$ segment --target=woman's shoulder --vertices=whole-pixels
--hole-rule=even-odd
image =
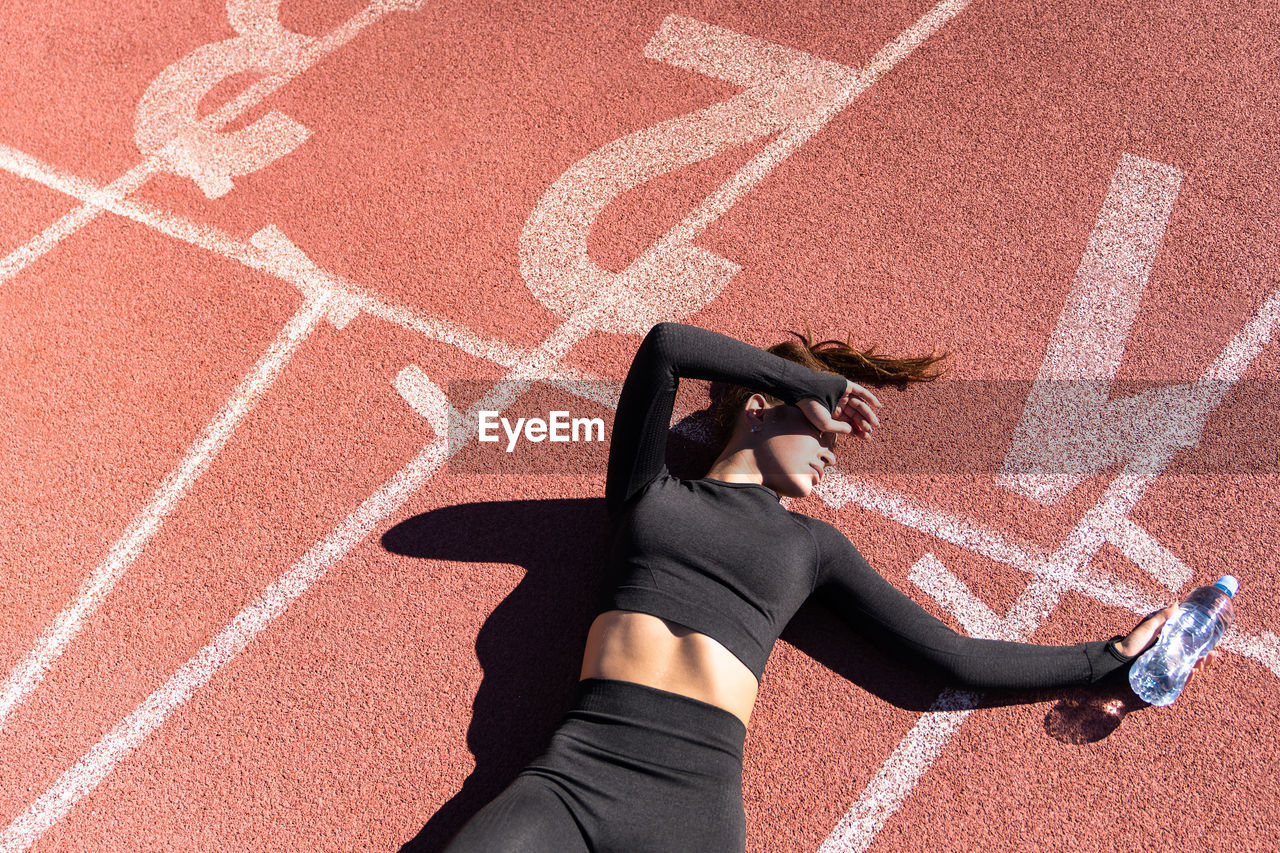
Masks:
[[[819,519],[801,512],[788,508],[787,511],[790,516],[807,529],[811,529],[817,525],[827,524]]]
[[[829,522],[794,510],[788,509],[789,514],[799,525],[807,530],[814,538],[820,549],[824,543],[829,544],[847,538],[836,526]]]

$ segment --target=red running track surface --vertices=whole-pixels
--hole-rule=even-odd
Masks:
[[[811,602],[787,628],[769,663],[747,737],[744,785],[750,851],[1266,849],[1274,844],[1280,649],[1276,625],[1277,473],[1271,389],[1276,378],[1279,31],[1269,4],[963,2],[560,4],[239,2],[181,5],[13,2],[0,31],[0,376],[0,850],[394,850],[412,839],[434,850],[541,749],[571,697],[604,555],[603,445],[527,444],[514,453],[446,437],[450,410],[611,418],[619,385],[642,332],[659,319],[694,323],[765,347],[801,325],[897,356],[953,351],[949,375],[928,386],[881,390],[883,430],[848,449],[814,494],[790,506],[840,526],[886,577],[958,631],[1035,643],[1072,643],[1128,631],[1143,615],[1228,572],[1239,577],[1238,617],[1217,661],[1170,708],[1147,707],[1125,690],[967,691],[910,669]],[[673,443],[690,477],[706,462],[704,382],[683,382]]]

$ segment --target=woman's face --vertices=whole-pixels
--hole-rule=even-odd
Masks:
[[[825,468],[836,461],[833,450],[839,437],[836,433],[819,431],[797,406],[776,405],[764,410],[764,419],[758,432],[752,435],[756,440],[756,462],[763,476],[764,484],[779,494],[795,497],[804,497],[810,494]]]

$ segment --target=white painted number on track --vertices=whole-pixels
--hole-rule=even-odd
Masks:
[[[580,159],[547,190],[529,217],[520,238],[521,272],[529,289],[546,308],[560,316],[571,316],[603,294],[621,295],[599,324],[602,331],[643,334],[657,321],[682,319],[708,305],[741,269],[736,263],[692,244],[694,240],[759,182],[882,75],[966,6],[968,0],[940,3],[858,70],[804,52],[677,15],[669,15],[644,50],[645,56],[747,88],[728,100],[625,136]],[[603,209],[621,194],[652,179],[772,134],[776,138],[621,273],[604,270],[588,257],[587,237]]]
[[[770,134],[824,124],[823,108],[835,103],[856,76],[856,70],[794,50],[687,18],[670,15],[644,49],[645,56],[748,88],[726,101],[630,134],[601,148],[575,163],[542,197],[526,223],[520,242],[522,269],[528,287],[544,305],[561,316],[572,314],[597,294],[621,290],[626,295],[603,321],[603,327],[614,332],[643,333],[658,320],[682,318],[706,306],[740,270],[738,264],[692,244],[693,239],[734,202],[711,204],[695,225],[687,221],[669,232],[620,274],[603,269],[587,256],[587,235],[608,203],[635,186]],[[778,165],[789,150],[737,178],[754,183]]]
[[[230,178],[255,172],[294,150],[311,135],[306,127],[275,110],[240,130],[228,133],[198,122],[197,107],[201,99],[221,81],[243,71],[267,75],[297,63],[304,50],[314,44],[315,38],[285,30],[278,18],[280,0],[227,0],[227,16],[238,37],[201,46],[169,66],[153,80],[139,102],[135,119],[135,143],[145,156],[167,149],[165,163],[175,173],[193,179],[209,198],[220,198],[233,188]]]
[[[223,630],[73,765],[0,834],[0,853],[24,852],[86,796],[174,712],[326,573],[329,567],[402,506],[455,452],[444,437],[436,437],[326,536],[239,613]],[[751,164],[673,235],[688,242],[775,164],[964,8],[970,0],[944,0],[877,53],[820,121],[785,132]],[[460,432],[473,434],[478,410],[504,410],[533,381],[554,371],[567,352],[592,331],[606,327],[603,319],[616,314],[624,292],[610,288],[587,299],[535,349],[515,359],[508,374],[461,416]],[[141,216],[167,233],[192,235],[165,217],[155,217],[142,205],[119,205],[123,198],[147,182],[165,163],[166,148],[106,187],[89,194],[92,198],[0,262],[0,283],[7,280],[106,209]],[[254,260],[265,254],[311,297],[283,333],[293,342],[306,337],[324,317],[340,327],[350,319],[350,301],[335,291],[332,281],[273,229],[255,235]],[[380,0],[319,41],[286,69],[259,82],[200,122],[215,128],[244,111],[388,11],[418,9],[420,0]],[[457,414],[427,377],[412,365],[396,377],[396,389],[434,425]],[[23,173],[48,172],[29,158],[10,151],[0,161]],[[103,574],[108,586],[119,576],[120,564]],[[83,183],[44,175],[61,188]],[[128,536],[135,550],[151,534]],[[151,515],[150,531],[167,511],[168,506]],[[97,588],[77,600],[97,602]],[[212,458],[201,449],[199,459]]]
[[[1182,179],[1178,169],[1126,154],[1116,172],[1045,357],[997,482],[1003,487],[1046,504],[1054,504],[1083,481],[1116,464],[1147,458],[1167,445],[1192,446],[1199,439],[1195,421],[1185,410],[1185,401],[1193,392],[1191,384],[1168,385],[1137,396],[1110,399],[1111,389]]]
[[[319,39],[286,30],[279,21],[280,0],[227,0],[227,17],[238,37],[203,45],[172,64],[153,80],[139,102],[135,118],[135,143],[145,156],[162,152],[167,167],[175,173],[192,179],[209,198],[220,198],[233,188],[231,177],[254,173],[296,149],[311,136],[308,128],[278,111],[272,111],[241,130],[227,133],[198,120],[197,107],[203,97],[224,80],[238,73],[277,74],[303,63],[305,52],[314,50]],[[378,11],[412,11],[420,8],[422,0],[376,3]]]
[[[172,168],[169,158],[170,151],[183,148],[183,137],[179,136],[84,201],[82,205],[63,215],[30,240],[0,260],[0,286],[7,282],[62,241],[96,219],[100,212],[137,191],[159,173]],[[376,0],[329,33],[310,42],[293,60],[252,84],[229,102],[199,120],[200,125],[211,130],[221,127],[246,111],[355,37],[367,27],[389,12],[418,10],[425,0]],[[174,159],[184,161],[180,155]]]
[[[1097,380],[1102,394],[1080,382],[1098,405],[1097,422],[1089,426],[1109,455],[1104,466],[1123,461],[1126,466],[1056,551],[1046,553],[1036,544],[1019,541],[949,513],[913,504],[910,498],[833,473],[818,489],[824,501],[837,508],[854,502],[883,516],[1034,576],[1003,617],[998,617],[931,554],[912,567],[910,579],[956,616],[971,635],[1026,642],[1049,616],[1065,592],[1072,591],[1140,615],[1167,604],[1090,564],[1101,547],[1109,541],[1174,592],[1192,577],[1189,569],[1129,517],[1135,505],[1180,446],[1194,447],[1208,417],[1271,339],[1280,321],[1280,289],[1275,290],[1202,375],[1203,384],[1172,386],[1157,394],[1128,399],[1109,409],[1106,389],[1123,355],[1124,345],[1181,182],[1182,174],[1172,167],[1126,154],[1121,159],[1018,430],[1025,436],[1060,417],[1057,405],[1045,405],[1062,379]],[[944,690],[873,776],[821,847],[819,853],[864,851],[907,798],[982,697],[970,691]],[[1000,483],[1035,498],[1053,500],[1079,481],[1080,466],[1061,478],[1025,473],[1037,451],[1024,444],[1011,449]],[[1250,637],[1236,624],[1221,639],[1218,648],[1256,660],[1280,677],[1280,637],[1269,631]],[[1051,462],[1066,465],[1080,448],[1062,442],[1048,445]],[[1147,418],[1147,431],[1133,428]]]

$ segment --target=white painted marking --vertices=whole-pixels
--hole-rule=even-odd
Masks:
[[[971,519],[919,503],[907,495],[870,482],[856,480],[838,469],[829,467],[817,489],[824,502],[836,509],[856,505],[917,531],[1030,575],[1032,579],[1050,586],[1066,588],[1110,606],[1145,614],[1156,608],[1158,601],[1142,590],[1122,582],[1076,556],[1087,549],[1074,544],[1081,538],[1075,533],[1058,551],[1048,552],[1035,542],[1021,541]],[[1022,630],[1009,633],[1007,614],[1002,638],[1033,633],[1032,624],[1024,619],[1017,620]],[[1096,550],[1105,539],[1099,534],[1085,542]],[[1089,514],[1082,523],[1098,524],[1098,518]]]
[[[297,62],[301,53],[317,39],[286,30],[279,20],[279,0],[226,0],[229,23],[238,34],[235,38],[202,45],[170,65],[155,77],[139,101],[135,117],[135,143],[144,156],[164,152],[165,161],[174,173],[191,178],[209,198],[220,198],[233,188],[231,178],[256,172],[294,150],[309,138],[311,130],[278,111],[272,111],[240,130],[228,133],[200,123],[196,108],[204,96],[225,79],[242,72],[268,73],[282,70]]]
[[[853,69],[803,52],[678,15],[669,15],[644,50],[647,57],[751,87],[722,103],[647,128],[610,143],[578,161],[547,190],[529,216],[520,238],[521,271],[532,293],[548,309],[563,316],[575,312],[604,292],[624,295],[600,326],[604,331],[642,333],[659,320],[679,320],[708,305],[741,269],[736,263],[694,245],[694,240],[866,89],[967,6],[970,0],[944,0],[882,49],[862,69]],[[601,211],[622,193],[651,179],[776,132],[778,136],[620,274],[602,268],[587,253],[587,239]]]
[[[622,274],[603,269],[590,258],[587,247],[591,229],[606,207],[625,192],[652,179],[793,126],[816,114],[832,96],[830,79],[848,82],[856,72],[798,51],[687,18],[670,14],[644,49],[645,57],[678,64],[716,77],[725,65],[732,65],[734,82],[748,81],[751,88],[722,103],[661,122],[606,145],[578,161],[548,188],[530,215],[521,236],[521,270],[530,289],[540,302],[559,315],[571,313],[603,292],[621,291],[625,296],[600,326],[607,331],[642,333],[661,319],[680,319],[706,306],[741,269],[737,264],[693,244],[686,222],[704,218],[704,228],[728,208],[723,206],[710,217],[696,214],[643,253]],[[759,56],[771,52],[787,56],[788,62],[750,63]],[[775,168],[786,154],[778,154],[755,180]],[[825,88],[814,83],[824,77],[829,82]]]
[[[1172,592],[1176,592],[1192,579],[1193,571],[1186,564],[1141,526],[1127,516],[1115,519],[1114,526],[1104,532],[1106,539],[1129,558],[1134,564],[1142,568]]]
[[[906,496],[853,480],[830,468],[815,491],[833,507],[851,502],[1034,575],[1001,624],[1003,639],[1026,642],[1068,590],[1143,615],[1166,604],[1090,565],[1103,543],[1117,540],[1146,561],[1141,564],[1167,584],[1179,570],[1163,559],[1153,560],[1152,542],[1141,537],[1129,520],[1130,512],[1182,445],[1194,447],[1205,421],[1271,339],[1280,320],[1280,288],[1276,288],[1194,386],[1178,386],[1186,424],[1177,442],[1160,442],[1149,452],[1133,454],[1094,508],[1090,509],[1058,550],[1048,555],[1034,543],[1018,542],[974,522],[913,503]],[[916,759],[904,762],[895,751],[821,848],[824,852],[865,850],[945,746],[965,717],[951,717],[935,728],[914,729],[899,747]],[[1093,316],[1105,320],[1101,307],[1089,308],[1089,298],[1104,302],[1121,292],[1120,305],[1125,305],[1138,277],[1144,281],[1150,264],[1147,241],[1158,229],[1148,218],[1134,223],[1118,205],[1105,205],[1097,229],[1110,230],[1119,222],[1133,226],[1113,234],[1109,245],[1120,246],[1130,260],[1127,269],[1113,270],[1113,278],[1093,273],[1077,275],[1077,289],[1068,300],[1073,317]],[[1170,208],[1162,202],[1173,178],[1166,166],[1124,155],[1107,199],[1130,199],[1149,213],[1162,210],[1166,221]],[[1071,362],[1070,348],[1058,336],[1079,333],[1079,325],[1060,322],[1047,358],[1056,364],[1042,372],[1029,400],[1043,399],[1042,384],[1090,370],[1109,369],[1120,357],[1108,335],[1092,343],[1101,349],[1100,358]],[[1280,637],[1269,631],[1251,637],[1233,625],[1217,646],[1256,660],[1280,678]],[[1108,270],[1104,240],[1085,263]],[[1040,494],[1051,494],[1053,482],[1039,481]],[[1134,183],[1151,182],[1144,191]],[[1132,319],[1120,319],[1125,331]],[[1077,337],[1074,348],[1087,348]]]
[[[0,261],[0,285],[6,283],[29,265],[95,218],[100,212],[103,205],[115,198],[130,194],[148,181],[159,170],[146,168],[148,164],[143,164],[115,181],[85,201],[83,205],[65,214],[25,244],[12,251]]]
[[[910,568],[908,579],[956,616],[964,630],[970,636],[993,639],[1004,639],[1004,629],[1000,617],[978,597],[932,553],[927,553]]]
[[[283,613],[290,603],[323,576],[329,565],[344,554],[405,500],[445,461],[445,441],[435,440],[427,444],[417,456],[371,496],[337,528],[269,586],[258,599],[240,611],[225,628],[66,772],[0,835],[0,853],[16,853],[27,850],[77,802],[96,787],[126,755],[131,752],[179,706],[184,703],[224,665],[242,651],[262,629]]]
[[[161,526],[164,520],[204,471],[290,359],[319,323],[327,309],[322,298],[305,303],[292,317],[262,356],[235,388],[220,412],[189,448],[180,465],[170,473],[156,490],[149,502],[110,549],[106,558],[89,576],[70,605],[60,613],[38,639],[34,648],[14,668],[0,693],[0,731],[4,728],[14,709],[29,696],[87,619],[98,607]]]
[[[67,237],[95,219],[108,205],[132,194],[163,170],[171,148],[166,146],[86,200],[82,206],[62,216],[38,235],[0,260],[0,285],[4,284]],[[341,47],[385,14],[400,9],[416,9],[421,5],[411,2],[388,2],[381,0],[358,12],[345,22],[298,54],[295,61],[249,86],[239,95],[200,120],[201,126],[211,129],[220,128],[257,104],[329,54]],[[175,151],[181,142],[174,142]]]
[[[530,351],[497,339],[486,338],[445,317],[428,315],[412,308],[385,302],[352,282],[320,268],[308,258],[304,264],[291,261],[279,240],[260,231],[254,238],[265,245],[261,248],[213,227],[201,225],[138,200],[102,198],[105,209],[149,227],[165,235],[274,276],[296,287],[305,297],[318,287],[336,296],[329,320],[342,329],[351,310],[361,311],[434,340],[451,345],[470,355],[510,368],[529,357]],[[20,151],[0,144],[0,168],[81,200],[89,200],[100,192],[93,184],[60,171]],[[594,374],[558,364],[537,378],[588,400],[616,409],[619,389]]]
[[[1178,401],[1191,395],[1190,386],[1176,385],[1133,397],[1109,400],[1111,386],[1119,369],[1126,342],[1182,180],[1182,172],[1172,167],[1124,154],[1114,177],[1050,344],[996,483],[1003,487],[1046,504],[1056,503],[1080,482],[1117,463],[1148,456],[1165,444],[1186,442],[1187,413]]]
[[[251,236],[250,244],[270,256],[278,267],[288,271],[290,282],[297,282],[308,300],[322,299],[328,307],[327,320],[338,329],[343,329],[359,312],[359,305],[345,293],[343,289],[330,287],[329,282],[330,278],[275,225],[268,225]]]
[[[201,475],[313,327],[308,327],[282,351],[275,344],[236,389],[222,411],[188,452],[180,466],[166,478],[149,503],[82,586],[74,600],[55,619],[11,673],[0,695],[0,731],[13,712],[34,690],[86,620],[96,610],[197,478]],[[259,230],[247,245],[218,230],[192,224],[135,201],[109,201],[110,208],[190,243],[273,274],[295,285],[311,305],[324,305],[324,316],[340,329],[363,307],[375,316],[390,317],[415,330],[433,332],[436,339],[452,339],[470,353],[511,367],[528,354],[495,341],[482,342],[468,331],[419,316],[408,309],[387,305],[321,270],[274,225]],[[0,167],[77,196],[92,197],[97,190],[76,178],[57,174],[42,163],[18,151],[0,145]],[[548,380],[616,408],[617,394],[605,391],[603,382],[582,372],[561,370]],[[288,339],[291,325],[281,334]]]
[[[393,383],[397,391],[418,414],[427,419],[436,435],[450,437],[450,425],[461,422],[463,417],[447,398],[443,391],[416,365],[410,364],[398,373]]]
[[[288,607],[289,603],[316,583],[326,571],[421,488],[447,459],[462,447],[438,437],[427,444],[415,458],[397,472],[321,542],[267,588],[262,597],[242,610],[220,633],[44,792],[0,835],[0,853],[14,853],[28,849],[174,712]],[[459,428],[463,434],[476,435],[479,410],[502,411],[528,388],[534,377],[558,360],[593,330],[593,321],[608,310],[613,295],[604,295],[599,302],[565,320],[529,357],[517,365],[467,410]],[[448,421],[448,413],[428,411],[429,422]],[[410,392],[421,402],[423,386],[419,383]],[[324,307],[313,309],[313,325],[318,321]]]
[[[852,503],[953,544],[973,550],[1033,576],[1032,582],[1011,608],[1003,624],[987,635],[991,638],[1027,642],[1066,591],[1074,591],[1141,616],[1169,604],[1088,564],[1104,540],[1104,531],[1137,491],[1122,476],[1100,503],[1103,509],[1084,518],[1071,538],[1055,553],[1046,553],[1035,543],[1018,541],[974,521],[915,503],[907,496],[870,483],[855,481],[836,469],[828,467],[819,488],[824,501],[836,508]],[[928,722],[941,711],[948,712],[945,690],[867,785],[820,849],[824,853],[866,850],[887,820],[907,797],[968,714],[947,715],[938,723]],[[1280,637],[1269,631],[1250,637],[1236,625],[1220,640],[1217,648],[1257,660],[1280,679]],[[964,625],[973,615],[962,611],[956,615]],[[949,606],[946,596],[934,596],[945,606]]]
[[[1214,649],[1222,651],[1230,651],[1259,662],[1270,670],[1275,676],[1280,677],[1280,636],[1273,632],[1263,631],[1255,636],[1251,636],[1233,627],[1219,641]]]
[[[903,738],[870,781],[859,800],[841,819],[819,849],[819,853],[841,853],[866,850],[888,819],[914,790],[915,785],[941,754],[950,739],[976,707],[978,694],[944,689],[929,709]]]

